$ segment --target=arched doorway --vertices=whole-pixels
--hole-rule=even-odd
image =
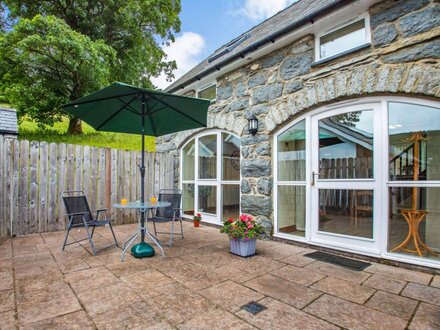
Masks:
[[[377,97],[351,101],[324,107],[298,118],[275,135],[275,236],[313,243],[319,245],[353,252],[428,265],[440,265],[440,128],[440,103],[401,97]]]
[[[240,139],[236,136],[227,132],[221,131],[209,131],[198,135],[186,143],[181,149],[181,184],[183,195],[183,213],[185,217],[191,217],[196,213],[200,212],[204,221],[216,224],[220,224],[225,219],[232,217],[238,217],[240,210]]]

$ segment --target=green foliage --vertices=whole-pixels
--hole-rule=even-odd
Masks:
[[[69,122],[68,118],[64,117],[61,122],[56,123],[50,127],[40,127],[34,122],[24,119],[19,126],[19,139],[74,144],[86,145],[98,147],[108,147],[117,149],[141,151],[141,136],[139,135],[117,133],[99,132],[95,131],[92,127],[86,124],[83,125],[84,134],[80,135],[75,135],[67,134],[67,130]],[[155,151],[155,137],[145,137],[145,143],[147,151],[151,152]]]
[[[13,30],[0,36],[0,46],[2,50],[0,58],[0,71],[5,95],[16,109],[19,118],[27,117],[38,122],[40,126],[51,125],[60,120],[63,114],[60,109],[61,105],[92,92],[109,83],[111,66],[115,59],[115,51],[100,40],[93,41],[88,37],[72,30],[64,21],[52,16],[46,16],[36,15],[33,19],[21,19]]]
[[[264,234],[264,230],[262,226],[255,221],[250,215],[241,214],[239,219],[235,220],[232,218],[227,219],[229,220],[224,221],[223,226],[219,231],[228,235],[230,239],[240,239],[247,240],[251,239],[258,238]]]
[[[174,61],[165,62],[165,54],[160,46],[160,42],[167,43],[174,41],[174,32],[180,32],[180,20],[178,15],[181,9],[180,0],[82,0],[70,1],[48,0],[4,0],[9,9],[11,18],[33,18],[36,14],[47,15],[53,15],[63,20],[74,30],[95,40],[101,40],[116,51],[117,60],[114,64],[112,74],[113,81],[119,81],[151,88],[150,77],[159,75],[162,71],[171,76],[172,70],[176,67]]]

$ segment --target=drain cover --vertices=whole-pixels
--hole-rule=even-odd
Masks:
[[[254,315],[255,315],[267,308],[264,306],[256,302],[252,302],[254,301],[242,306],[241,309],[242,309]]]
[[[363,262],[356,260],[344,257],[323,252],[317,251],[312,253],[306,254],[304,256],[317,260],[337,265],[354,270],[359,271],[363,270],[371,265],[370,263]]]

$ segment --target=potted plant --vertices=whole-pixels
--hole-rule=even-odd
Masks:
[[[265,233],[262,226],[256,223],[256,221],[249,215],[243,214],[236,220],[229,218],[228,220],[224,221],[223,226],[220,230],[221,233],[226,233],[230,240],[230,245],[231,253],[244,257],[250,256],[255,254],[256,244],[256,240]]]
[[[202,219],[202,217],[200,213],[196,213],[198,214],[194,215],[193,219],[194,227],[199,227],[200,223],[200,222]]]

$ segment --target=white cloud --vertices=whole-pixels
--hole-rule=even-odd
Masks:
[[[278,12],[282,10],[294,2],[296,0],[245,0],[244,7],[239,10],[239,13],[244,15],[256,21],[265,19],[272,16]]]
[[[174,43],[173,43],[168,46],[164,47],[164,50],[167,55],[167,60],[175,60],[178,68],[173,72],[176,80],[199,63],[200,61],[198,57],[205,46],[205,42],[202,36],[193,32],[185,32],[176,38]],[[151,79],[154,85],[163,89],[171,84],[171,82],[167,81],[165,76],[163,75]]]

